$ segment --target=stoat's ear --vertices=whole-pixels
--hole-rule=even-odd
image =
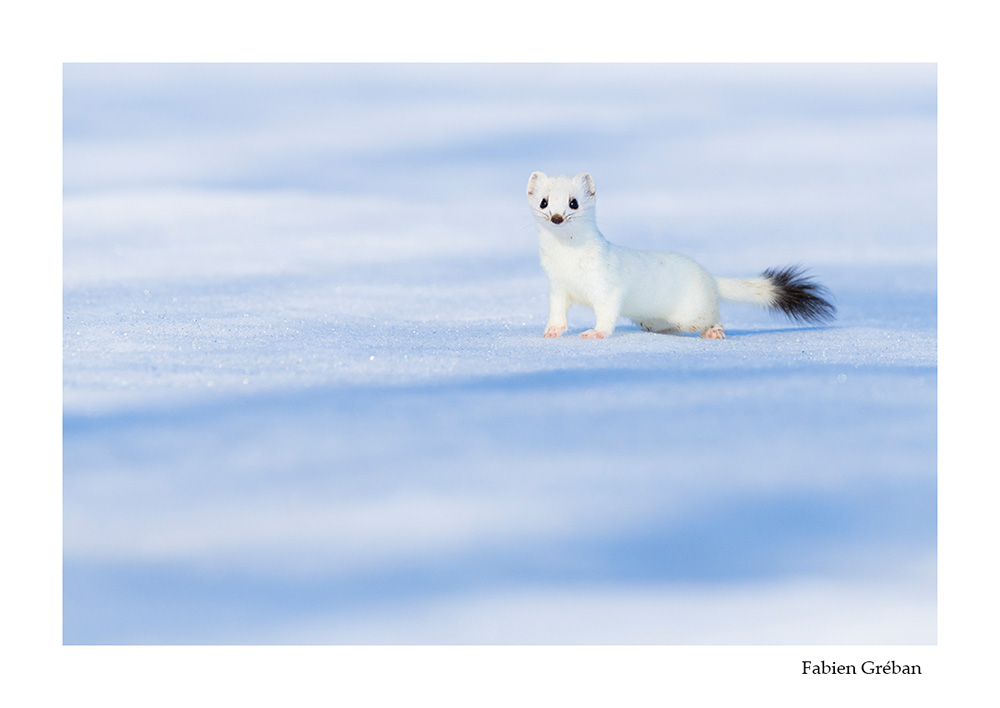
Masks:
[[[589,196],[596,196],[596,188],[595,183],[590,174],[586,172],[582,172],[575,177],[574,181],[582,187]]]
[[[527,195],[530,196],[534,194],[540,181],[546,178],[545,173],[536,171],[530,175],[527,187]]]

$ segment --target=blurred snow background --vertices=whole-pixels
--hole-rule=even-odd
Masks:
[[[936,641],[936,76],[930,65],[69,65],[64,70],[64,634],[65,643],[932,643]],[[766,267],[803,262],[833,291],[840,318],[829,328],[802,328],[750,307],[724,307],[727,341],[652,335],[625,324],[607,341],[543,340],[547,291],[524,198],[526,178],[534,170],[595,175],[601,230],[620,245],[683,251],[720,275],[754,274]],[[591,326],[591,312],[573,309],[570,336]]]

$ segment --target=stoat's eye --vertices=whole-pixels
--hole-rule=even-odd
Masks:
[[[539,208],[543,209],[547,207],[548,206],[548,202],[546,198],[543,198],[539,204]]]
[[[578,202],[576,198],[571,198],[569,201],[569,207],[572,209],[578,209]]]

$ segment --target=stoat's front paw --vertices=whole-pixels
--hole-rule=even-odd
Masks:
[[[605,333],[595,329],[591,329],[584,332],[580,335],[581,338],[590,339],[605,339]]]
[[[565,326],[559,326],[549,325],[546,329],[543,335],[544,338],[554,338],[559,337],[562,333],[566,331],[567,327]]]

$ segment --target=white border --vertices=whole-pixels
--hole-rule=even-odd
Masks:
[[[984,445],[996,428],[995,411],[976,411],[977,400],[995,401],[995,377],[987,374],[996,357],[992,327],[980,311],[993,305],[982,290],[996,239],[997,164],[996,43],[984,3],[843,2],[827,4],[773,1],[685,3],[683,7],[638,3],[494,2],[483,7],[466,1],[374,4],[208,2],[130,3],[100,2],[40,2],[7,8],[0,38],[4,92],[2,194],[8,232],[4,237],[3,322],[15,347],[2,347],[5,385],[2,507],[4,575],[2,635],[8,650],[0,699],[6,705],[46,705],[97,699],[103,705],[408,705],[417,700],[446,706],[717,705],[750,698],[780,705],[873,705],[887,698],[923,705],[974,705],[985,692],[993,635],[997,628],[995,565],[995,463]],[[69,61],[168,61],[915,61],[939,63],[940,189],[940,629],[937,647],[846,647],[294,648],[90,648],[61,646],[61,63]],[[803,658],[856,663],[868,658],[922,664],[924,677],[808,677],[799,672]]]

